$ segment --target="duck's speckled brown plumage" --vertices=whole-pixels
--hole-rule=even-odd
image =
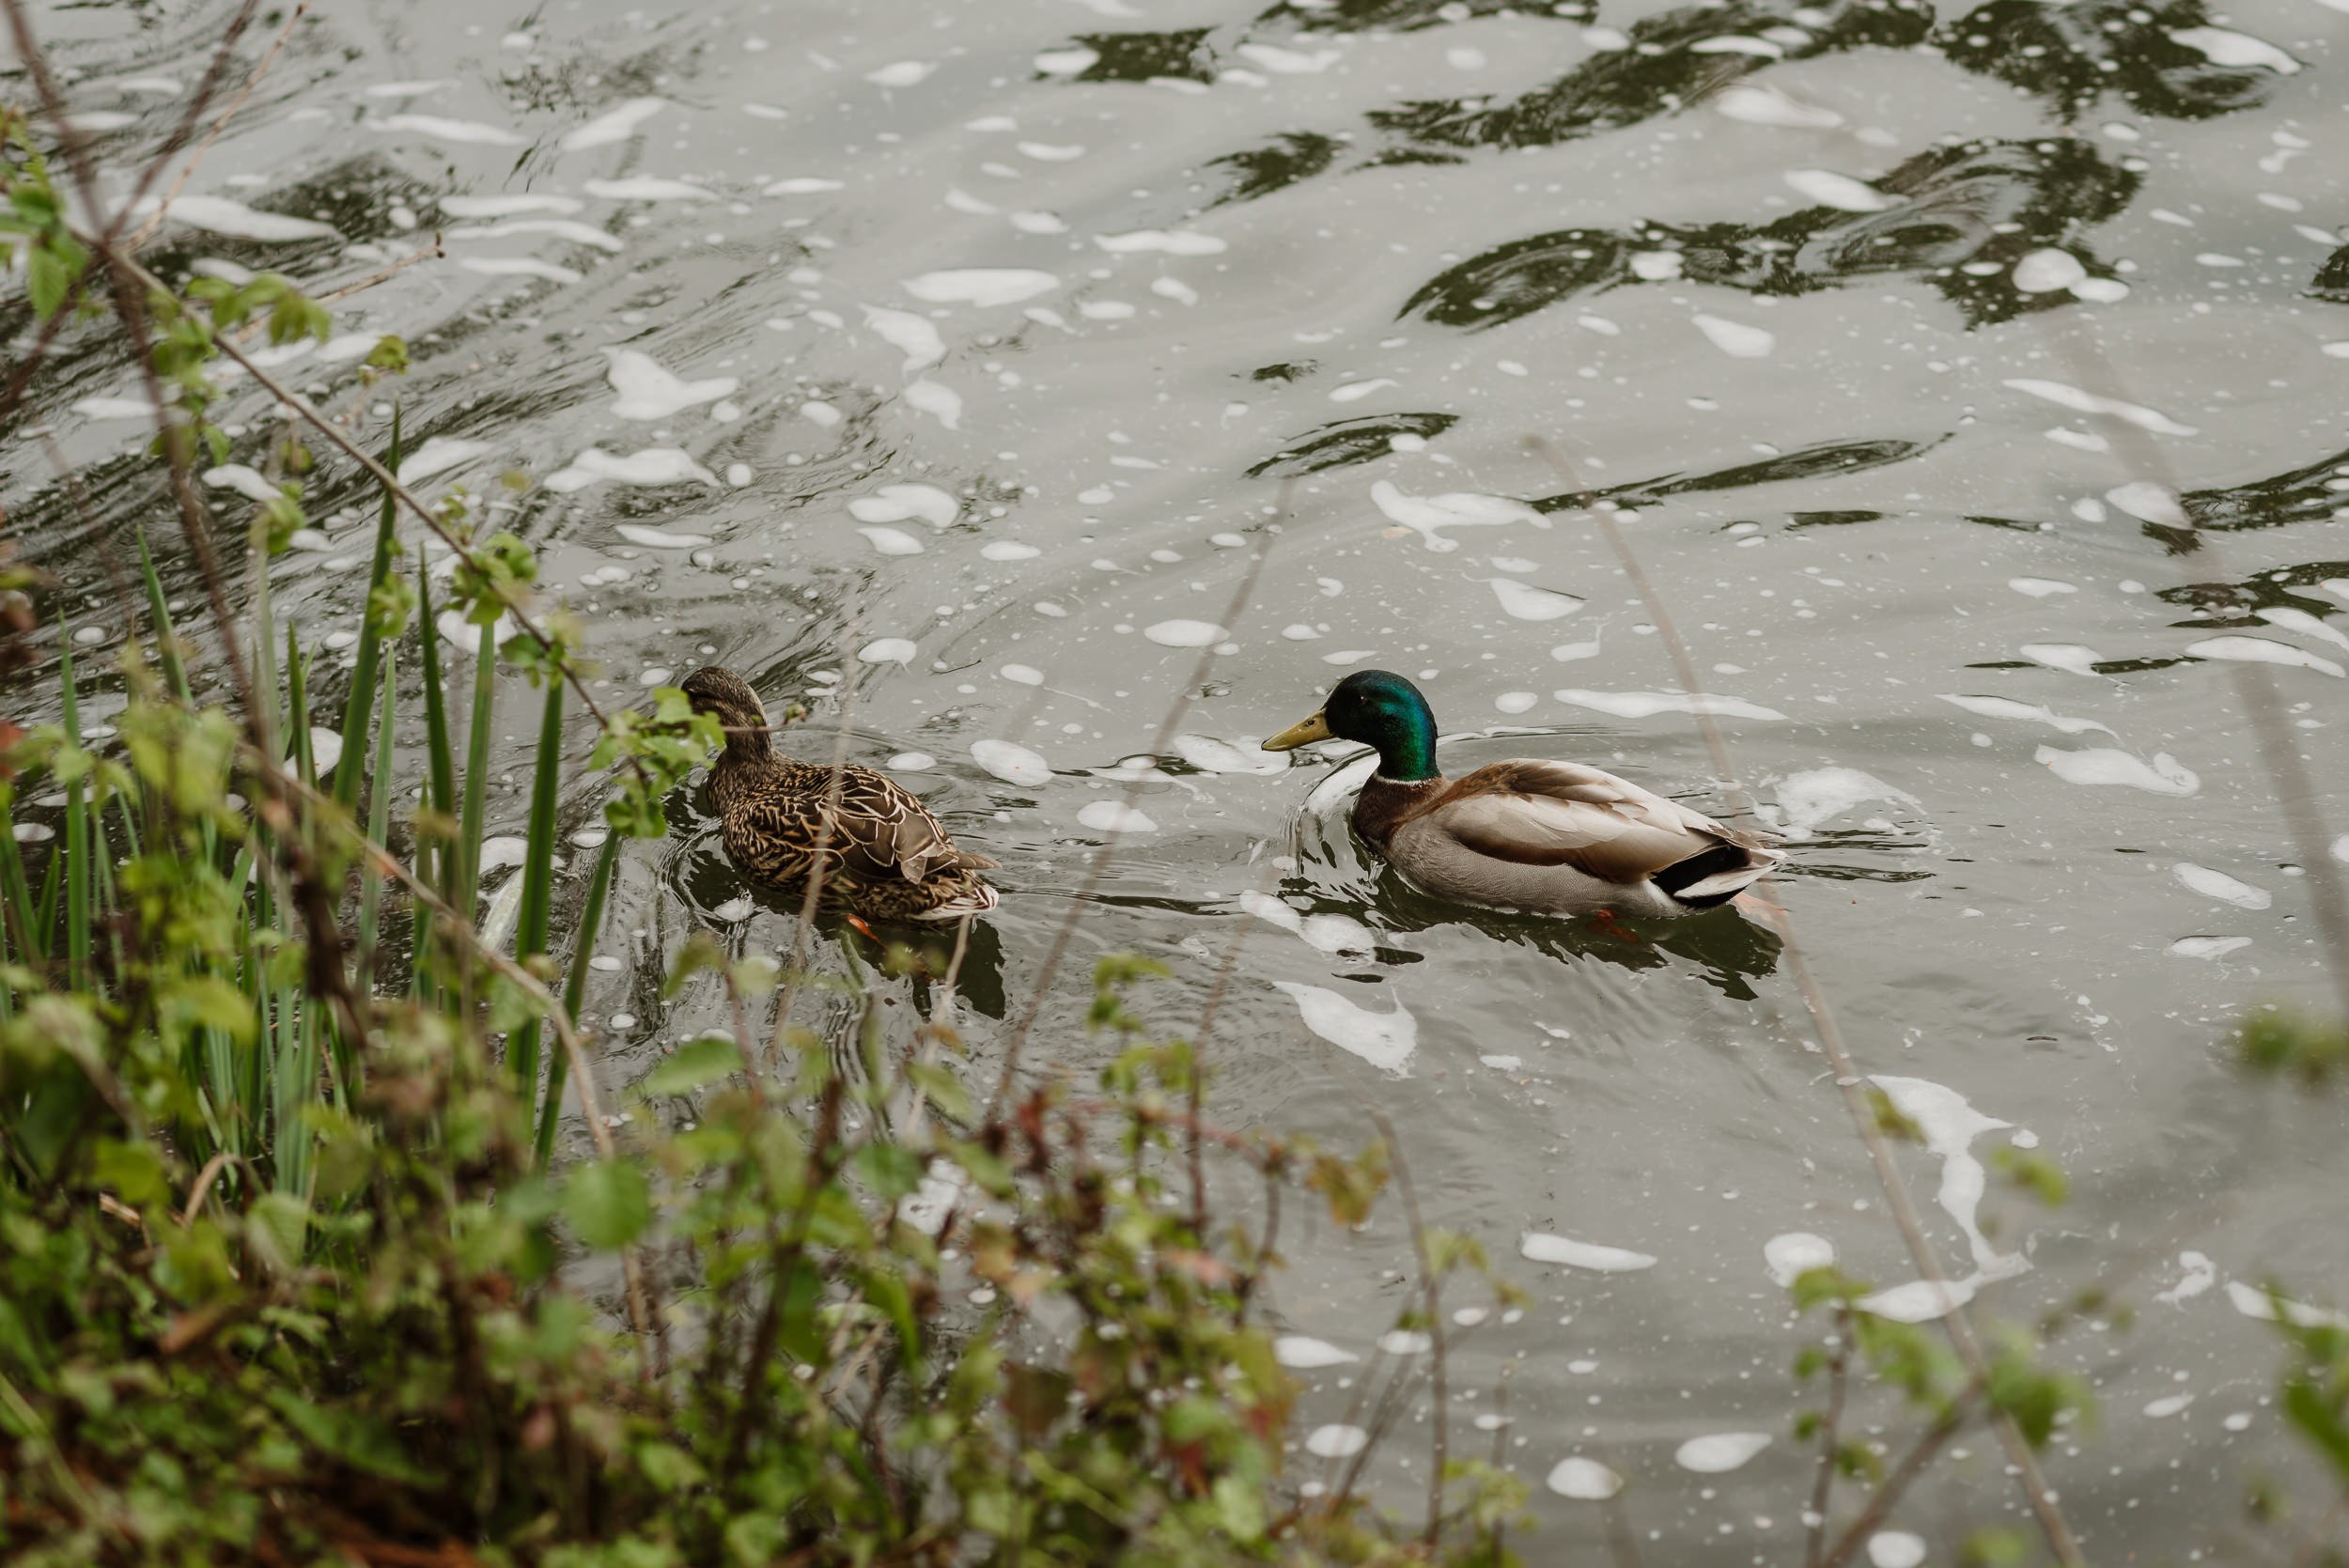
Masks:
[[[770,746],[763,706],[748,684],[731,671],[713,666],[694,672],[680,685],[697,712],[709,713],[728,729],[727,745],[711,768],[708,789],[729,857],[751,879],[792,893],[803,893],[808,879],[821,862],[824,903],[871,920],[903,922],[951,920],[994,908],[998,895],[976,873],[999,862],[958,846],[918,798],[878,771],[853,764],[842,768],[835,801],[832,768],[777,754]]]

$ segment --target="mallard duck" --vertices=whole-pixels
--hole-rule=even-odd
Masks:
[[[878,771],[853,764],[843,768],[835,803],[832,768],[777,754],[770,743],[766,710],[750,685],[731,670],[712,665],[693,672],[680,685],[695,712],[712,715],[726,730],[726,744],[710,769],[708,790],[729,857],[753,880],[789,892],[802,892],[821,855],[824,904],[865,919],[896,922],[950,921],[996,908],[997,892],[976,874],[1000,862],[957,846],[920,799]]]
[[[1380,763],[1357,798],[1351,820],[1370,846],[1424,891],[1464,903],[1558,914],[1687,915],[1723,905],[1785,860],[1762,838],[1734,829],[1600,769],[1563,761],[1518,759],[1493,763],[1455,781],[1442,776],[1435,760],[1437,728],[1430,707],[1411,680],[1389,672],[1365,669],[1345,678],[1314,715],[1262,743],[1266,751],[1285,751],[1332,737],[1376,747]]]

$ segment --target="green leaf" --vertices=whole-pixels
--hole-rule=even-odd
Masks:
[[[94,1150],[94,1175],[100,1186],[112,1188],[126,1204],[140,1208],[167,1200],[169,1193],[163,1159],[149,1143],[100,1139]]]
[[[564,1188],[563,1211],[581,1239],[589,1246],[602,1250],[616,1250],[630,1245],[649,1224],[652,1213],[648,1186],[640,1168],[615,1160],[601,1160],[575,1168]]]
[[[66,263],[55,252],[45,246],[32,248],[28,257],[27,277],[28,293],[37,317],[44,321],[54,316],[64,305],[70,291],[73,277]]]
[[[688,1041],[644,1078],[640,1086],[647,1096],[686,1094],[743,1069],[742,1052],[732,1039],[713,1034]]]
[[[862,1181],[880,1199],[893,1200],[909,1195],[918,1188],[924,1167],[921,1159],[911,1151],[897,1143],[875,1142],[859,1147],[850,1164]]]

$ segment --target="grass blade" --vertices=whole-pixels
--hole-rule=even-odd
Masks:
[[[376,695],[376,679],[381,643],[372,608],[376,593],[387,582],[391,572],[395,544],[396,498],[388,487],[382,492],[373,561],[363,606],[362,623],[355,663],[341,725],[343,755],[354,763],[336,777],[334,794],[346,809],[356,813],[361,769],[354,764],[366,752]],[[396,405],[386,467],[396,474],[401,458],[401,415]],[[389,725],[391,698],[384,695],[385,723]]]
[[[67,785],[67,835],[62,854],[66,902],[68,984],[80,990],[91,986],[91,849],[86,780],[78,777]],[[78,750],[81,746],[78,691],[70,640],[60,620],[61,675],[63,693],[63,727],[68,743]]]
[[[496,681],[494,628],[477,628],[479,633],[473,690],[472,713],[456,856],[458,875],[452,901],[459,913],[471,918],[478,891],[479,855],[486,807],[486,789],[490,765]]]
[[[593,874],[585,904],[576,929],[576,937],[563,999],[566,1013],[576,1020],[583,1004],[587,976],[614,870],[621,835],[607,831]],[[537,1162],[542,1169],[550,1162],[554,1136],[560,1116],[568,1068],[568,1052],[556,1050],[549,1062],[547,1089],[535,1137]]]
[[[425,804],[428,811],[444,821],[452,817],[454,807],[453,766],[438,632],[431,603],[428,573],[420,562],[418,572],[418,616],[427,724],[428,760]],[[454,891],[454,862],[446,843],[420,831],[416,838],[416,871],[419,878],[438,887],[445,898]],[[411,969],[417,996],[428,1000],[433,992],[429,961],[432,915],[428,908],[417,907],[411,936]],[[438,854],[436,877],[428,855]]]
[[[180,656],[175,629],[144,530],[134,530],[144,582],[156,643],[157,655],[169,687],[183,704],[193,705],[193,694]]]
[[[545,950],[550,921],[556,811],[562,749],[564,685],[560,678],[548,678],[538,744],[536,757],[526,853],[521,875],[524,877],[514,950],[517,958],[524,960]],[[534,1018],[514,1034],[507,1059],[526,1108],[536,1108],[541,1024]]]

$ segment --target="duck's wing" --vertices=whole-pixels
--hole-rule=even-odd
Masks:
[[[1650,880],[1675,866],[1707,856],[1701,879],[1675,893],[1711,894],[1708,883],[1750,872],[1739,885],[1751,881],[1784,859],[1759,835],[1743,832],[1598,768],[1565,762],[1519,760],[1492,764],[1462,777],[1430,807],[1422,818],[1476,854],[1525,865],[1565,866],[1605,882],[1628,886]]]
[[[875,878],[901,877],[916,883],[942,871],[988,869],[999,865],[992,858],[960,848],[919,799],[885,775],[852,764],[844,769],[838,804],[832,815],[833,838],[853,871]]]

